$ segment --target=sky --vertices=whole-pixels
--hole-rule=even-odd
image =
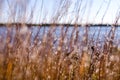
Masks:
[[[20,22],[37,23],[54,23],[52,22],[59,23],[75,23],[80,24],[84,23],[101,24],[99,23],[107,24],[111,24],[115,23],[118,18],[118,22],[116,23],[120,24],[119,16],[120,16],[119,12],[120,10],[120,0],[0,0],[0,22]]]

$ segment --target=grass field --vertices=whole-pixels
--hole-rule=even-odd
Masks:
[[[15,26],[13,29],[13,27],[7,28],[7,31],[6,38],[3,37],[6,36],[1,34],[0,43],[0,79],[5,80],[5,79],[10,80],[29,80],[27,79],[34,80],[32,79],[39,80],[57,80],[55,79],[64,80],[90,80],[88,79],[95,80],[119,80],[120,76],[120,52],[119,48],[116,44],[118,43],[116,42],[111,42],[114,40],[112,32],[111,31],[111,35],[109,35],[104,42],[100,43],[98,39],[94,40],[92,37],[88,38],[87,33],[87,28],[83,29],[85,30],[83,34],[81,36],[80,34],[80,30],[78,30],[78,27],[73,27],[71,35],[69,32],[69,36],[68,38],[69,27],[66,28],[61,26],[61,28],[59,29],[61,33],[60,34],[57,38],[55,33],[56,27],[52,27],[52,26],[46,31],[39,32],[41,31],[41,27],[39,27],[35,35],[33,36],[32,30],[25,26],[18,26],[20,27]],[[33,37],[32,42],[31,38],[32,37]]]
[[[30,23],[30,24],[34,23],[37,19],[34,19],[34,12],[36,8],[37,0],[36,0],[34,4],[31,3],[32,0],[16,0],[12,2],[13,1],[7,0],[0,0],[0,8],[1,14],[0,12],[1,20],[5,15],[5,22],[7,23],[3,23],[2,26],[0,24],[0,29],[6,28],[6,30],[1,33],[0,31],[0,80],[120,80],[120,42],[119,35],[117,39],[114,37],[116,37],[115,33],[117,28],[115,25],[118,25],[119,18],[119,14],[116,13],[116,16],[114,21],[113,19],[114,25],[108,24],[110,26],[110,30],[103,36],[105,40],[101,42],[101,31],[99,30],[95,40],[94,38],[95,38],[96,33],[95,33],[91,36],[89,36],[89,26],[87,22],[82,26],[83,30],[81,30],[77,27],[79,27],[77,23],[84,19],[84,14],[87,9],[89,13],[91,9],[91,5],[87,6],[87,2],[83,2],[86,4],[81,7],[82,1],[76,0],[76,5],[79,1],[79,4],[74,6],[73,11],[75,11],[76,15],[72,16],[74,19],[73,21],[69,21],[67,22],[73,25],[72,29],[71,30],[69,26],[65,27],[63,24],[59,25],[59,30],[54,24],[62,20],[63,19],[65,19],[65,15],[69,13],[70,12],[69,10],[72,3],[72,1],[68,0],[61,0],[59,4],[55,4],[58,5],[58,6],[54,13],[55,13],[48,17],[47,15],[48,14],[43,2],[43,0],[41,0],[40,8],[38,12],[41,15],[37,18],[41,22],[42,20],[47,22],[47,18],[52,17],[48,20],[51,21],[49,28],[44,27],[39,25],[40,26],[27,26],[26,23]],[[99,8],[95,16],[95,19],[101,9],[101,7]],[[19,25],[15,24],[13,25],[7,24],[9,23],[17,23],[17,22],[21,24]],[[101,19],[103,19],[104,18],[108,8],[107,8]],[[37,27],[37,28],[34,35],[32,27],[33,28],[34,28]],[[8,10],[4,7],[8,4]],[[55,34],[58,29],[59,34]],[[109,7],[109,1],[108,4],[105,6]],[[45,13],[44,17],[41,13]],[[6,11],[7,15],[3,13]],[[3,24],[6,24],[6,26],[3,26]],[[74,25],[72,24],[74,21]]]

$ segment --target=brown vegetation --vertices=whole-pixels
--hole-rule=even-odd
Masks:
[[[116,17],[114,25],[109,25],[110,29],[111,30],[104,35],[103,34],[104,39],[101,43],[101,39],[100,41],[101,36],[100,35],[102,31],[98,29],[98,33],[96,37],[95,38],[96,33],[95,31],[93,35],[89,35],[89,30],[90,28],[88,23],[84,24],[86,25],[81,25],[81,29],[77,23],[80,20],[77,18],[83,19],[82,15],[83,17],[84,12],[80,12],[82,1],[78,0],[75,2],[79,4],[74,6],[74,9],[76,9],[75,24],[70,27],[69,28],[69,24],[65,26],[65,25],[60,24],[59,26],[54,24],[61,20],[64,15],[69,13],[69,9],[71,2],[70,0],[61,0],[59,4],[59,6],[56,12],[52,16],[51,21],[52,24],[47,25],[50,27],[45,27],[42,25],[32,26],[31,27],[33,18],[34,10],[36,3],[36,1],[32,8],[31,6],[31,11],[30,16],[26,19],[28,6],[26,4],[31,0],[15,0],[12,5],[12,3],[8,0],[4,1],[0,0],[0,11],[4,10],[4,8],[2,7],[5,2],[8,4],[9,12],[8,18],[7,25],[3,26],[5,24],[4,23],[0,25],[2,25],[0,28],[2,31],[4,27],[5,29],[5,33],[0,33],[0,80],[119,80],[120,78],[120,59],[119,38],[114,38],[116,37],[115,33],[117,29],[116,25],[119,19],[119,15],[116,15]],[[44,12],[43,11],[43,4],[42,4],[41,5],[40,13]],[[46,16],[43,16],[43,22],[46,21]],[[81,17],[80,17],[79,13],[82,13]],[[107,7],[106,9],[105,13],[107,11]],[[105,15],[104,13],[103,17],[103,19]],[[90,7],[89,5],[89,9],[90,11]],[[38,17],[41,19],[42,17]],[[109,3],[108,6],[109,8]],[[98,12],[99,14],[99,9]],[[30,23],[31,25],[28,24]]]

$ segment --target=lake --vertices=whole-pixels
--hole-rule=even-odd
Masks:
[[[88,36],[88,39],[94,38],[94,40],[99,39],[99,41],[104,41],[111,30],[111,27],[105,27],[107,26],[98,27],[100,26],[96,27],[92,27],[92,26],[88,28],[82,27],[78,27],[76,31],[75,29],[74,35],[77,34],[75,32],[78,31],[79,32],[79,36],[84,36],[84,35],[87,29]],[[63,31],[63,32],[67,31],[67,33],[68,39],[72,33],[74,29],[74,27],[62,27],[64,28],[60,27],[51,27],[53,28],[49,27],[29,27],[31,28],[27,28],[31,33],[32,31],[32,38],[30,39],[34,38],[38,31],[39,31],[39,35],[41,36],[45,34],[46,33],[51,30],[52,32],[53,30],[53,33],[57,38],[60,37],[61,32]],[[115,37],[114,35],[115,39],[114,38],[115,41],[120,39],[120,27],[116,27],[115,32]],[[5,36],[1,39],[5,38],[5,37],[7,33],[7,28],[5,27],[0,27],[0,36]],[[13,36],[16,31],[14,30],[16,30],[15,27],[11,27],[10,30],[12,30],[10,34],[13,34]]]

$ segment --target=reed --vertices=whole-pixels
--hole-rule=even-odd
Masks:
[[[115,33],[117,29],[114,25],[109,26],[111,27],[110,31],[106,33],[104,37],[104,41],[101,42],[100,39],[101,38],[100,34],[100,29],[96,39],[95,38],[96,33],[95,33],[91,36],[89,32],[90,28],[87,24],[82,26],[81,28],[76,24],[71,27],[65,26],[61,24],[61,25],[57,26],[53,24],[52,23],[49,27],[45,27],[40,25],[36,27],[32,26],[30,27],[24,23],[25,18],[27,15],[26,16],[27,8],[27,3],[29,3],[29,0],[23,1],[25,0],[15,0],[14,5],[14,7],[12,6],[10,1],[9,0],[5,1],[9,4],[10,12],[10,14],[7,22],[10,23],[14,23],[18,22],[15,20],[21,21],[20,25],[16,24],[12,25],[7,24],[6,26],[0,27],[0,29],[6,31],[0,33],[0,79],[3,80],[57,80],[110,80],[119,80],[120,78],[120,58],[119,39],[114,37],[116,37]],[[59,5],[58,10],[54,16],[52,18],[52,22],[55,23],[61,19],[69,8],[69,7],[71,3],[69,0],[61,0],[60,4]],[[34,11],[32,11],[35,7],[36,3],[35,3],[31,11],[29,20],[31,21],[33,20],[33,16]],[[115,23],[117,26],[118,17],[120,17],[116,15],[116,19]],[[79,11],[79,8],[81,4],[77,5],[79,6],[75,6],[78,10]],[[43,11],[43,6],[41,6],[41,11]],[[20,14],[23,17],[19,18]],[[0,3],[1,4],[5,3],[3,0],[2,3]],[[76,19],[77,23],[78,19]],[[18,12],[20,11],[21,13]]]

